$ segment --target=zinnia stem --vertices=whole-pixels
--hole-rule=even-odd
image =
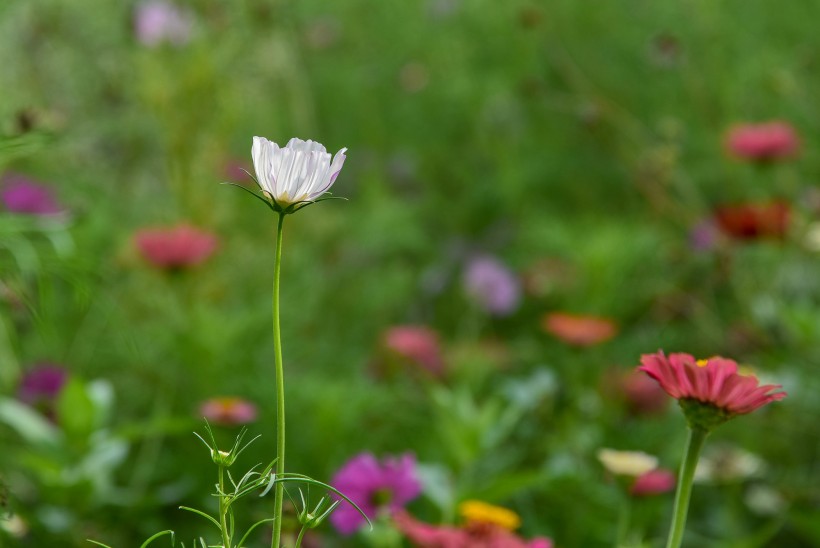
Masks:
[[[673,519],[666,548],[679,548],[683,538],[694,476],[700,453],[709,431],[698,428],[690,428],[684,454],[684,459],[680,467],[673,514]]]
[[[283,234],[284,213],[280,213],[277,231],[274,271],[272,309],[273,321],[273,331],[275,358],[275,372],[277,411],[277,447],[276,476],[280,477],[284,474],[285,456],[285,413],[284,390],[284,372],[282,352],[279,313],[280,291],[280,274]],[[278,482],[275,487],[272,548],[280,548],[284,486],[282,482]]]

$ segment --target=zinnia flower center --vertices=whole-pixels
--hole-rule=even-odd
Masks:
[[[372,495],[371,500],[374,505],[378,507],[384,506],[388,505],[391,501],[393,497],[392,491],[386,488],[382,488],[375,491]]]

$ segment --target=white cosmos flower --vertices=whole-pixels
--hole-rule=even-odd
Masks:
[[[322,144],[310,140],[306,141],[293,137],[284,148],[280,148],[277,144],[263,137],[253,137],[252,154],[257,180],[263,192],[272,199],[278,208],[286,209],[290,205],[302,202],[311,202],[326,192],[333,184],[344,164],[346,148],[340,149],[332,159]]]
[[[613,474],[638,477],[658,467],[658,458],[643,452],[631,451],[620,451],[607,448],[603,448],[598,451],[597,456],[599,460],[608,471]]]

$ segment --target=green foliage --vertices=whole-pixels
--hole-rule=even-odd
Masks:
[[[350,201],[331,201],[289,217],[285,231],[281,305],[288,405],[288,466],[325,479],[355,453],[416,453],[425,490],[410,511],[431,523],[457,521],[458,502],[475,497],[510,507],[521,515],[523,536],[550,535],[562,546],[611,546],[623,493],[607,481],[594,456],[599,447],[645,450],[676,468],[686,425],[676,406],[646,417],[626,403],[617,381],[645,353],[662,349],[736,358],[790,393],[786,400],[715,431],[725,443],[747,449],[767,464],[757,476],[695,486],[689,524],[694,544],[708,546],[812,546],[819,543],[817,472],[820,309],[816,233],[820,220],[815,175],[820,169],[817,104],[818,2],[715,2],[430,0],[425,2],[183,1],[195,23],[188,43],[144,46],[133,34],[136,2],[31,0],[0,3],[0,172],[11,171],[45,182],[66,210],[65,216],[0,213],[0,476],[10,496],[0,512],[22,519],[25,536],[0,521],[2,546],[87,546],[86,537],[125,547],[147,537],[153,547],[199,537],[203,518],[180,505],[214,516],[218,502],[206,488],[212,462],[200,458],[190,437],[206,398],[240,395],[259,409],[243,459],[267,463],[275,452],[270,296],[275,216],[219,182],[246,184],[225,168],[235,162],[250,170],[251,136],[260,134],[281,143],[294,135],[350,151],[333,193]],[[692,249],[689,233],[720,204],[773,198],[788,200],[792,218],[784,238],[739,241],[720,236],[711,248]],[[170,272],[153,267],[133,244],[136,230],[187,222],[219,235],[219,250],[202,265]],[[752,164],[727,155],[724,134],[734,123],[786,119],[801,137],[800,154],[786,163]],[[465,263],[475,254],[494,254],[527,286],[520,306],[510,317],[488,314],[465,294]],[[430,379],[410,363],[384,375],[384,330],[396,324],[426,324],[439,333],[446,373]],[[541,317],[552,310],[606,316],[618,324],[618,336],[598,346],[573,347],[544,332]],[[71,374],[49,417],[17,400],[20,378],[41,361],[62,363]],[[635,536],[653,547],[665,533],[671,496],[642,501],[635,518]],[[247,531],[270,516],[269,496],[237,511],[235,531]],[[284,524],[293,542],[317,504],[293,492],[296,508]],[[326,546],[361,546],[367,535],[343,538],[323,523],[316,530]],[[232,494],[269,485],[261,467],[253,477],[226,480]],[[206,444],[233,447],[237,425],[215,424]],[[762,485],[776,495],[767,507],[749,495]]]

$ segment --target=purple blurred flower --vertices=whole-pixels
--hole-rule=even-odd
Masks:
[[[144,45],[154,47],[163,43],[167,43],[178,46],[187,43],[191,36],[192,22],[190,14],[170,3],[159,0],[150,0],[139,4],[136,8],[134,26],[137,39]]]
[[[489,256],[480,256],[472,259],[466,267],[464,275],[464,284],[467,294],[477,303],[489,313],[500,316],[509,315],[519,306],[521,291],[520,284],[515,274],[499,261]]]
[[[696,251],[709,251],[717,247],[721,237],[721,232],[715,222],[711,219],[706,219],[697,223],[690,229],[689,236],[689,240],[691,248]]]
[[[2,188],[0,195],[5,208],[10,212],[37,215],[47,215],[59,213],[62,209],[53,196],[52,192],[45,186],[37,183],[22,175],[10,173],[2,177]]]
[[[24,375],[18,389],[18,399],[23,402],[41,411],[52,419],[54,416],[55,402],[67,380],[68,375],[66,370],[59,365],[48,363],[41,363],[36,365]]]
[[[405,454],[399,457],[386,457],[381,462],[371,453],[362,453],[352,458],[338,470],[331,482],[333,486],[358,505],[372,520],[380,511],[387,510],[392,513],[398,510],[421,493],[421,485],[416,476],[415,465],[415,457],[411,454]],[[337,530],[343,534],[351,534],[366,524],[366,521],[352,505],[343,502],[330,517],[332,523]]]

